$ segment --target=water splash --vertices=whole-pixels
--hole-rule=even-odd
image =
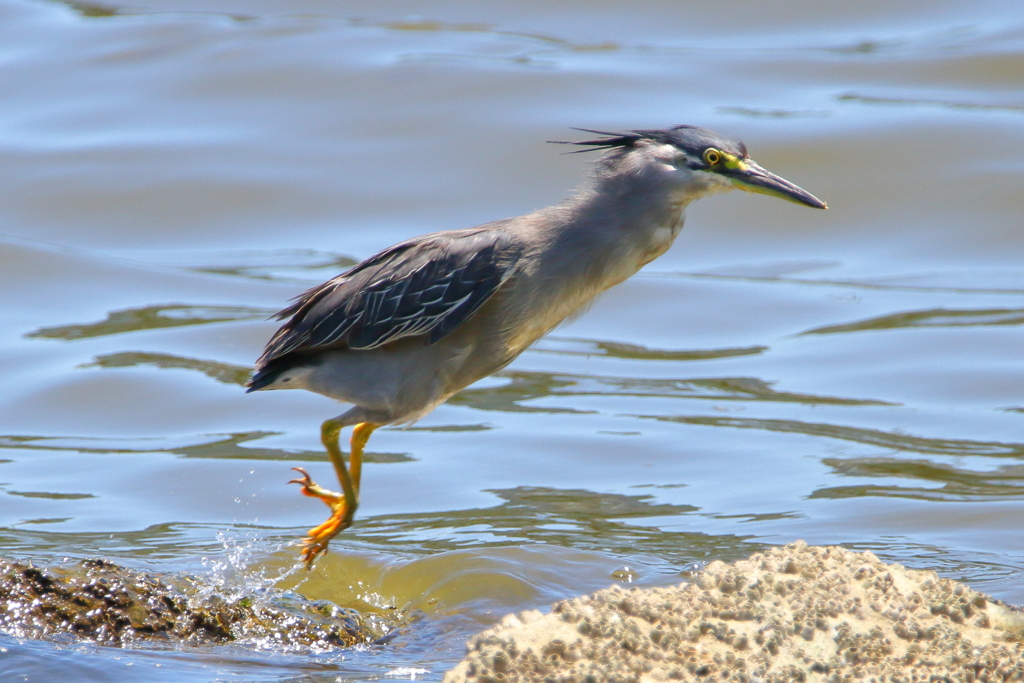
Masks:
[[[199,596],[210,597],[215,594],[227,599],[238,600],[270,591],[282,581],[300,572],[302,565],[297,563],[274,572],[259,561],[264,558],[284,549],[287,543],[275,543],[256,533],[237,535],[218,532],[216,537],[223,547],[223,554],[215,557],[203,556],[200,561],[207,571],[203,578],[204,585],[200,587]]]
[[[0,560],[0,633],[26,638],[62,642],[92,642],[115,647],[130,647],[143,643],[159,643],[180,646],[238,643],[260,650],[300,653],[337,652],[372,641],[377,636],[363,625],[358,613],[327,603],[313,603],[296,594],[273,589],[258,582],[228,580],[231,589],[225,592],[203,578],[140,572],[99,558],[56,567],[43,568],[24,562]],[[230,553],[234,559],[225,565],[231,566],[241,555]]]
[[[390,678],[410,680],[417,680],[417,676],[421,676],[429,673],[429,669],[418,667],[398,667],[389,671],[384,674],[384,678]]]
[[[395,625],[376,615],[368,619],[354,609],[342,607],[327,600],[309,600],[297,593],[277,588],[282,582],[304,571],[302,563],[296,562],[284,567],[269,567],[262,560],[285,549],[290,544],[271,541],[254,531],[250,534],[237,535],[218,532],[217,537],[223,548],[223,553],[216,556],[205,556],[200,559],[207,572],[199,577],[190,577],[195,593],[193,601],[196,605],[227,603],[242,606],[257,616],[232,628],[235,639],[257,649],[281,652],[334,652],[338,651],[337,636],[338,631],[361,635],[356,644],[378,641],[390,633]],[[293,628],[311,623],[314,631],[322,631],[322,637],[307,638],[297,641],[289,636]]]

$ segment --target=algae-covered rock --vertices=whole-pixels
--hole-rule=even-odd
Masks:
[[[929,571],[917,571],[881,562],[871,552],[857,553],[837,547],[812,547],[799,543],[761,553],[732,565],[713,561],[690,583],[671,588],[625,590],[618,587],[556,604],[549,615],[532,612],[510,617],[468,642],[466,659],[445,677],[445,683],[515,681],[576,682],[683,681],[1024,681],[1024,616],[1022,612]]]
[[[293,594],[266,591],[228,599],[190,579],[149,575],[102,560],[89,560],[62,567],[40,568],[29,563],[0,560],[0,631],[22,638],[85,639],[113,646],[148,640],[190,644],[241,642],[274,649],[331,649],[366,642],[382,635],[371,631],[358,613],[328,603],[311,602]]]

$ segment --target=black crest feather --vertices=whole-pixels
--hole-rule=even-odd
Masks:
[[[575,150],[568,153],[579,153],[597,150],[601,151],[618,148],[628,148],[634,146],[639,140],[650,140],[661,143],[673,145],[684,151],[698,155],[708,147],[714,147],[747,159],[747,149],[743,143],[720,135],[712,131],[691,125],[680,125],[671,128],[659,130],[634,130],[623,133],[580,128],[574,130],[606,136],[601,138],[581,141],[547,141],[556,144],[565,144],[585,147],[585,149]]]
[[[577,141],[563,141],[551,140],[546,142],[554,144],[564,144],[588,147],[585,149],[575,150],[567,153],[581,153],[593,151],[604,150],[620,147],[630,147],[643,137],[639,132],[620,133],[573,127],[573,130],[597,134],[608,137],[593,140]]]

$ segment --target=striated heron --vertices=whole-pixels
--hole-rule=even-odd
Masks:
[[[496,221],[475,228],[422,235],[386,249],[340,275],[301,294],[276,319],[287,320],[267,344],[247,390],[306,389],[354,406],[322,424],[321,437],[341,485],[341,494],[321,488],[299,467],[303,494],[321,499],[332,509],[328,521],[309,530],[301,556],[309,566],[326,548],[331,538],[350,525],[358,504],[363,450],[372,432],[380,426],[413,422],[463,388],[505,367],[532,343],[614,285],[625,280],[669,248],[683,226],[684,207],[696,199],[735,188],[766,194],[816,208],[827,209],[826,204],[797,186],[761,168],[749,156],[744,144],[698,127],[678,126],[668,129],[612,133],[580,129],[603,137],[568,144],[607,152],[596,162],[590,183],[560,204],[523,216]],[[341,429],[353,425],[349,464],[338,446]]]

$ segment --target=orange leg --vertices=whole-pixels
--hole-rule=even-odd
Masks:
[[[302,485],[302,494],[318,498],[331,508],[331,515],[325,522],[309,530],[303,542],[302,559],[309,568],[317,556],[324,552],[333,537],[351,525],[354,514],[357,509],[363,450],[372,432],[380,425],[372,423],[359,423],[354,428],[351,440],[351,463],[347,466],[339,445],[340,432],[343,426],[331,418],[323,423],[321,436],[342,488],[342,494],[322,488],[314,482],[303,468],[292,468],[303,474],[302,478],[289,481]]]

